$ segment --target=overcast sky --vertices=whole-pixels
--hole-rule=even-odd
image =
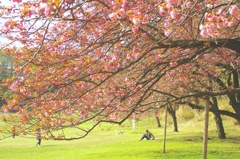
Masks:
[[[10,0],[0,0],[1,4],[6,5],[12,5],[12,1],[11,3]]]

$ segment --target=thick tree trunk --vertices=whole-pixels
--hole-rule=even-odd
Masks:
[[[240,123],[240,105],[239,107],[240,103],[238,102],[237,101],[234,94],[230,94],[232,95],[228,95],[228,97],[230,100],[229,104],[231,105],[235,112],[238,118],[237,119],[239,125]]]
[[[171,116],[173,120],[173,124],[174,128],[173,130],[174,132],[178,132],[177,118],[176,115],[176,110],[171,109],[173,108],[168,108],[168,111]]]
[[[221,139],[226,139],[226,137],[223,124],[222,121],[222,119],[220,114],[216,112],[213,112],[215,121],[216,123],[216,125],[218,133],[218,138]],[[213,101],[213,107],[218,110],[219,110],[217,99],[216,97],[212,97]]]
[[[234,93],[236,94],[230,93],[229,92],[228,96],[230,100],[230,103],[229,103],[232,107],[238,116],[238,122],[240,125],[240,101],[239,103],[240,99],[240,93]],[[239,78],[238,71],[235,69],[231,67],[230,68],[231,72],[232,70],[232,75],[231,77],[231,73],[227,81],[228,85],[229,88],[234,87],[234,88],[238,88],[240,87],[239,84]],[[232,76],[233,78],[233,79],[231,78]]]
[[[156,117],[157,125],[159,127],[161,127],[160,121],[159,117]]]

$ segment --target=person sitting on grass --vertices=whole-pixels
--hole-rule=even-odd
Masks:
[[[145,134],[143,134],[143,135],[140,140],[140,141],[144,139],[145,138],[148,140],[155,140],[155,138],[153,134],[148,130],[147,129]]]

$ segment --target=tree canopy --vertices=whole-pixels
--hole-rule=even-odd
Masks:
[[[13,98],[7,101],[7,105],[3,107],[3,111],[16,110],[16,114],[8,116],[3,116],[3,120],[18,127],[19,132],[26,134],[39,128],[44,129],[46,138],[63,139],[69,140],[82,138],[101,122],[108,122],[121,124],[135,113],[140,113],[153,109],[158,109],[165,105],[167,98],[171,98],[171,103],[184,103],[196,108],[201,106],[187,102],[186,98],[201,98],[207,95],[212,96],[227,95],[235,112],[222,111],[218,112],[233,117],[240,122],[240,93],[238,72],[239,72],[240,39],[239,35],[240,7],[239,1],[235,0],[137,0],[36,0],[13,0],[11,5],[0,4],[1,11],[0,18],[2,22],[0,34],[5,40],[1,45],[4,52],[14,58],[14,69],[15,78],[4,81],[4,85],[8,87],[14,94]],[[69,137],[62,133],[57,135],[53,132],[68,128],[76,128],[76,135]],[[93,126],[86,128],[81,126],[89,121]],[[2,132],[7,131],[6,127]]]

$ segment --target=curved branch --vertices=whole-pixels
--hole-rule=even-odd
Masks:
[[[236,114],[226,110],[219,110],[213,107],[212,108],[211,106],[209,111],[216,113],[220,113],[219,114],[228,116],[234,118],[234,119],[239,120],[239,116]],[[196,105],[192,103],[185,101],[183,102],[179,102],[179,104],[185,104],[189,105],[192,109],[200,109],[204,110],[205,108],[204,106]]]

